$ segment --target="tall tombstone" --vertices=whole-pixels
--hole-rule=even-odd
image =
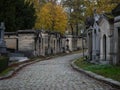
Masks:
[[[3,22],[1,22],[0,27],[0,54],[4,54],[7,53],[6,48],[5,42],[4,39],[4,34],[5,26]]]

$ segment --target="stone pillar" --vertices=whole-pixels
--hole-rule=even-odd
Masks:
[[[100,49],[100,39],[99,34],[100,34],[98,30],[98,26],[96,26],[94,30],[92,32],[92,38],[93,36],[92,43],[92,62],[95,63],[99,63],[99,59]]]
[[[0,29],[0,54],[5,54],[6,52],[6,47],[4,39],[4,33],[5,27],[3,22],[1,22]]]
[[[110,52],[111,54],[110,49],[111,44],[110,41],[111,41],[109,36],[107,39],[107,63],[110,64],[111,62],[111,57]],[[108,44],[109,44],[109,45],[108,46]]]
[[[42,33],[42,41],[41,39],[42,43],[41,42],[42,46],[41,44],[42,48],[42,55],[45,56],[46,52],[46,48],[48,47],[48,43],[47,39],[48,41],[47,34],[46,33]],[[47,44],[46,42],[47,40]]]
[[[92,43],[93,45],[92,41],[93,41],[92,37],[93,39],[92,34],[92,29],[88,29],[87,38],[87,42],[88,54],[90,62],[92,59]]]
[[[118,62],[117,56],[118,52],[118,31],[117,27],[115,27],[114,34],[114,56],[113,61],[114,59],[113,64],[117,64]]]
[[[99,63],[100,57],[100,35],[99,28],[97,28],[96,39],[96,57],[97,63]]]
[[[95,34],[93,29],[92,34],[92,38],[93,36],[92,41],[93,41],[92,44],[92,60],[95,60],[96,53],[95,50],[96,52],[95,46],[96,48],[96,41],[95,37],[96,39]]]

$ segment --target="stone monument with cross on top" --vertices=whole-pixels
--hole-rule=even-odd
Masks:
[[[1,22],[0,27],[0,54],[6,54],[7,53],[6,49],[6,45],[4,39],[4,34],[5,26],[3,22]]]

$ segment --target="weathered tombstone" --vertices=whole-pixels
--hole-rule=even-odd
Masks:
[[[6,54],[7,52],[6,51],[6,47],[4,39],[4,34],[5,26],[3,22],[1,22],[0,29],[0,54]]]

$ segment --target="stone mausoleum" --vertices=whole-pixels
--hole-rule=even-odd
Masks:
[[[87,18],[86,23],[87,36],[88,50],[89,61],[93,63],[102,64],[109,64],[120,65],[120,4],[112,11],[112,15],[111,13],[107,14],[109,13],[99,14],[99,15],[95,13],[94,12],[94,16]]]

